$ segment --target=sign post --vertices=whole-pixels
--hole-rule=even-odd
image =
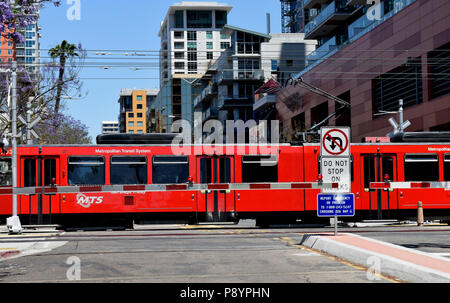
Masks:
[[[354,216],[354,197],[351,193],[351,165],[350,142],[350,127],[321,127],[321,152],[320,165],[323,182],[330,182],[339,184],[338,188],[332,188],[322,189],[322,194],[318,196],[318,206],[317,208],[319,217],[334,217],[334,235],[337,236],[337,226],[338,216]]]

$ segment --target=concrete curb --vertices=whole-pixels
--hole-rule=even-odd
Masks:
[[[19,250],[8,250],[6,251],[0,251],[0,261],[3,260],[5,260],[16,256],[20,254],[22,252]]]
[[[380,241],[351,234],[347,234],[341,233],[337,237],[333,237],[329,234],[311,235],[304,235],[301,244],[312,249],[317,250],[366,268],[378,270],[382,274],[398,278],[399,280],[416,283],[450,283],[450,274],[444,270],[440,271],[432,266],[433,261],[450,265],[450,260],[442,257],[430,255],[426,253]],[[426,264],[428,262],[430,266],[417,265],[409,260],[402,259],[402,252],[410,256],[412,255],[417,259],[418,263]],[[375,245],[379,247],[384,247],[386,254],[371,250],[371,244]],[[353,245],[346,243],[349,238],[353,242],[360,242],[362,245]],[[397,257],[393,257],[391,251],[395,251],[400,252]],[[418,261],[422,259],[423,263]]]

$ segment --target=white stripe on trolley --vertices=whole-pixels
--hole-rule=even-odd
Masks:
[[[216,184],[162,184],[140,185],[92,185],[70,186],[37,187],[17,188],[4,188],[0,189],[0,195],[9,195],[14,194],[23,195],[27,195],[46,194],[44,195],[59,194],[88,193],[110,192],[112,193],[129,192],[157,192],[180,191],[209,191],[226,190],[230,191],[241,190],[279,190],[306,189],[338,188],[338,183],[301,182],[295,182],[291,183],[238,183]]]
[[[370,188],[373,189],[444,189],[449,190],[450,188],[450,182],[371,182],[370,184]]]

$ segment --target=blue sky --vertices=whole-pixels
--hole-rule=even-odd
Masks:
[[[48,49],[52,48],[64,40],[74,44],[82,43],[84,49],[91,50],[122,50],[122,56],[110,55],[97,57],[96,61],[107,67],[109,62],[133,62],[133,66],[140,62],[151,64],[152,68],[136,71],[126,68],[117,68],[85,67],[80,74],[87,97],[81,100],[67,100],[66,112],[87,125],[93,142],[101,130],[101,121],[108,120],[117,120],[119,112],[118,100],[121,88],[159,88],[159,65],[156,53],[148,53],[154,56],[132,57],[123,56],[127,50],[135,50],[158,51],[160,47],[160,40],[158,34],[160,23],[165,17],[168,7],[173,4],[182,1],[154,0],[129,0],[125,1],[113,0],[81,0],[80,10],[81,14],[80,19],[71,21],[67,18],[67,12],[73,5],[71,0],[62,0],[61,7],[47,5],[41,12],[39,24],[42,28],[41,49],[42,60],[46,62]],[[272,33],[281,32],[281,13],[279,0],[226,0],[217,2],[234,6],[228,17],[228,24],[264,33],[266,32],[266,13],[271,13],[271,23]],[[90,79],[93,78],[126,78],[121,80],[113,79]],[[96,57],[95,52],[91,52],[87,57]],[[127,58],[127,60],[118,60],[113,58]]]

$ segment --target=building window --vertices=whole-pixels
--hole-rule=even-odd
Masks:
[[[260,68],[260,60],[258,59],[239,59],[238,62],[238,69],[241,70],[259,70]]]
[[[141,113],[137,113],[137,118],[143,118],[143,114]]]
[[[278,69],[278,60],[271,60],[271,70],[273,71],[277,71]]]
[[[225,34],[221,34],[220,37],[222,39],[230,39],[231,37],[230,36]]]
[[[381,110],[388,111],[397,111],[399,107],[399,99],[403,99],[404,108],[422,103],[423,98],[422,91],[422,71],[420,58],[410,59],[408,63],[398,67],[372,80],[373,108],[375,114]]]
[[[207,49],[213,49],[213,42],[207,42],[207,43],[206,46],[207,44]]]
[[[213,39],[213,32],[211,31],[207,31],[206,34],[206,39]]]
[[[197,62],[188,62],[188,72],[193,73],[197,73]]]
[[[137,123],[137,127],[142,127],[143,126],[143,122],[142,121],[138,121]]]
[[[212,11],[198,11],[188,10],[187,13],[187,24],[188,28],[212,28]]]
[[[195,42],[188,42],[187,47],[188,50],[197,50],[197,43]]]
[[[174,48],[177,49],[184,49],[184,42],[175,42],[174,44]]]
[[[175,62],[175,69],[184,69],[185,67],[185,63],[183,62]]]
[[[175,11],[175,27],[178,28],[184,28],[184,11]]]
[[[143,104],[137,104],[137,109],[143,109]]]
[[[439,181],[439,169],[438,156],[434,154],[416,154],[414,155],[410,154],[405,156],[405,182],[414,181]]]
[[[184,52],[175,52],[175,59],[184,59],[184,56],[185,58]]]
[[[228,42],[221,42],[220,45],[221,45],[221,49],[224,50],[230,47],[232,45]]]
[[[431,97],[432,99],[449,94],[450,92],[450,77],[447,75],[450,75],[450,62],[448,58],[450,58],[450,43],[449,43],[428,53],[428,65],[431,70]]]
[[[177,39],[184,39],[184,32],[182,31],[175,31],[174,34],[174,38]]]
[[[134,118],[134,113],[128,113],[128,117],[130,118]]]
[[[193,41],[197,40],[197,32],[195,31],[188,31],[187,34],[187,39],[191,41]]]
[[[138,95],[137,97],[137,101],[142,101],[142,97],[143,99],[142,95]]]
[[[188,52],[188,61],[197,61],[197,52]]]
[[[128,121],[128,127],[134,127],[134,121],[130,121],[129,123]]]
[[[216,25],[215,23],[216,28],[223,28],[227,23],[227,12],[225,11],[215,11],[216,19]]]
[[[212,60],[213,58],[213,52],[207,52],[207,60]]]

